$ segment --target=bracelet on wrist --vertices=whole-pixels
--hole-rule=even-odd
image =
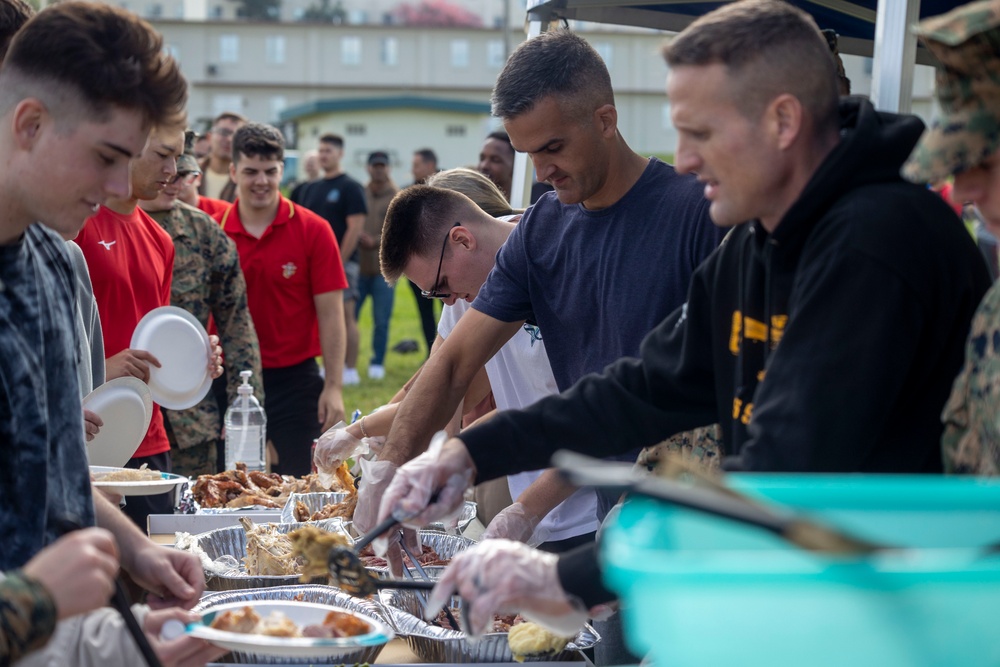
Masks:
[[[358,423],[361,431],[364,438],[366,438],[370,437],[367,432],[364,424],[366,416],[363,416]]]

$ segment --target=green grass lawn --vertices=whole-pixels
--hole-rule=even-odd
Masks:
[[[388,402],[426,359],[426,350],[414,296],[409,284],[404,278],[397,285],[392,318],[390,322],[389,343],[384,365],[387,374],[383,380],[375,381],[367,378],[367,368],[371,356],[372,320],[371,299],[367,300],[359,316],[360,341],[359,345],[358,368],[361,379],[361,385],[344,387],[343,393],[345,410],[348,418],[355,409],[360,409],[364,415]],[[403,354],[392,351],[393,346],[403,339],[415,339],[421,348],[415,353]],[[441,312],[438,305],[436,313]]]

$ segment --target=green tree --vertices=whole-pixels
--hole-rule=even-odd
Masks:
[[[280,12],[281,0],[233,0],[239,4],[237,15],[241,18],[252,20],[265,21],[278,21],[280,17]]]
[[[302,21],[316,23],[343,24],[347,24],[347,13],[343,6],[342,2],[338,0],[334,6],[330,0],[320,0],[318,5],[314,3],[308,7],[301,18]]]

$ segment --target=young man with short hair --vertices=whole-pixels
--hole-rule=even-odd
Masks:
[[[318,151],[320,166],[323,172],[323,177],[304,186],[295,202],[318,214],[328,222],[335,234],[349,285],[343,294],[346,337],[343,385],[357,385],[361,381],[356,368],[359,336],[355,312],[358,295],[359,260],[357,252],[359,238],[365,223],[367,211],[363,187],[343,171],[342,166],[344,140],[339,135],[328,133],[320,137]]]
[[[0,277],[0,423],[0,524],[6,545],[0,553],[0,571],[9,573],[22,566],[66,531],[99,523],[113,533],[116,544],[100,546],[87,539],[74,540],[78,559],[97,567],[95,548],[116,561],[161,602],[190,608],[198,599],[205,583],[196,557],[155,545],[102,496],[92,494],[88,470],[78,381],[74,318],[74,277],[63,239],[75,236],[85,220],[105,199],[129,197],[129,161],[143,150],[149,124],[161,123],[184,108],[186,83],[152,27],[123,10],[100,4],[76,2],[52,6],[27,23],[12,43],[0,73],[0,161]],[[100,600],[80,591],[80,599],[68,602],[64,594],[49,592],[29,567],[13,576],[21,582],[16,599],[5,597],[5,620],[30,618],[32,622],[5,624],[6,659],[15,660],[28,647],[38,648],[56,630],[61,636],[42,659],[47,664],[132,665],[142,659],[116,611],[102,610],[56,625],[54,620],[84,610]],[[194,616],[179,609],[147,614],[140,621],[164,664],[203,664],[221,652],[189,637],[161,643],[158,631],[168,616],[190,623]]]
[[[513,175],[514,156],[515,152],[508,133],[500,129],[489,134],[483,142],[478,159],[478,171],[491,179],[500,189],[508,200],[510,199]]]
[[[184,153],[177,158],[177,172],[155,199],[140,201],[139,206],[168,233],[173,242],[175,253],[173,263],[170,304],[181,308],[192,314],[207,330],[213,322],[224,352],[225,386],[218,387],[225,401],[211,392],[196,405],[184,410],[164,410],[164,423],[171,446],[173,472],[191,477],[217,473],[225,410],[237,397],[241,370],[251,370],[256,381],[255,397],[265,405],[258,338],[247,305],[246,285],[235,244],[208,214],[178,200],[179,192],[200,172],[193,153],[193,131],[184,135]]]
[[[198,194],[232,203],[236,196],[235,185],[230,177],[230,165],[232,161],[232,143],[234,134],[248,119],[237,113],[228,111],[220,114],[215,118],[208,134],[210,142],[210,153],[201,162],[202,180]]]
[[[379,258],[382,230],[389,204],[399,189],[391,179],[389,157],[385,151],[374,151],[368,156],[367,165],[370,181],[365,187],[367,213],[365,225],[359,240],[359,257],[360,275],[358,285],[358,295],[355,315],[359,315],[362,306],[367,298],[371,296],[374,327],[372,335],[372,354],[367,373],[371,380],[382,380],[385,376],[385,358],[389,334],[389,325],[394,303],[394,288],[387,283],[380,270]]]
[[[413,178],[413,184],[424,184],[429,177],[438,171],[438,159],[436,154],[431,148],[423,148],[414,152],[411,167],[411,174]]]
[[[278,460],[275,469],[286,475],[306,475],[310,470],[312,441],[344,417],[341,383],[345,341],[342,293],[347,284],[336,240],[328,222],[311,211],[282,197],[279,190],[283,168],[284,138],[275,127],[249,122],[234,135],[231,172],[239,197],[220,219],[223,229],[235,243],[247,285],[248,303],[260,343],[264,389],[266,394],[267,436],[277,450]],[[321,378],[314,358],[322,354],[325,376]]]

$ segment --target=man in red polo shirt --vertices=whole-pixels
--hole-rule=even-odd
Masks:
[[[273,126],[249,122],[234,134],[231,176],[237,187],[237,200],[220,218],[223,228],[236,244],[247,285],[248,304],[260,342],[264,388],[266,396],[267,436],[279,455],[273,467],[284,474],[303,475],[311,470],[311,441],[344,417],[341,383],[345,349],[345,333],[342,290],[348,287],[333,229],[323,218],[279,195],[283,166],[284,139]],[[314,357],[322,356],[326,377],[321,377]]]
[[[111,199],[86,221],[76,241],[87,260],[103,331],[107,380],[130,375],[149,382],[149,364],[159,367],[160,363],[149,351],[130,349],[131,338],[136,325],[146,313],[161,306],[170,305],[171,281],[175,251],[171,237],[137,205],[139,200],[153,199],[176,174],[175,158],[184,150],[184,118],[177,118],[173,124],[152,129],[143,152],[129,165],[130,197],[126,199]],[[156,406],[145,438],[126,465],[137,468],[146,463],[152,470],[171,471],[170,446],[165,430],[161,411]],[[125,512],[143,529],[150,513],[172,513],[172,494],[129,497]],[[221,373],[221,366],[213,369],[215,376]],[[213,348],[219,343],[217,337],[213,337]]]

